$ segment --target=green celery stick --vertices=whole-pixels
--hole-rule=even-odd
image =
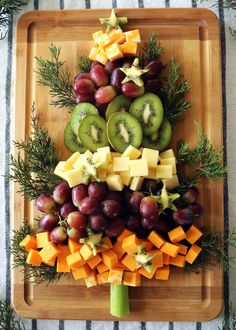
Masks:
[[[122,284],[111,284],[110,287],[110,312],[113,316],[121,318],[127,316],[129,313],[129,301],[128,286],[126,286]]]

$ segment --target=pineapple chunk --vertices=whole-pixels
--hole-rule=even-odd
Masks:
[[[104,49],[102,49],[104,48],[100,49],[96,56],[96,61],[97,61],[103,64],[104,65],[105,65],[108,59],[107,55]]]
[[[176,159],[174,158],[164,158],[160,160],[160,164],[163,165],[171,165],[172,167],[172,173],[173,175],[176,174]]]
[[[130,185],[130,189],[134,191],[139,191],[141,189],[143,181],[144,181],[144,178],[142,177],[133,177]]]
[[[127,42],[140,43],[141,41],[140,34],[138,29],[134,30],[133,30],[125,32],[126,40]]]
[[[74,153],[66,160],[68,161],[66,161],[64,166],[65,170],[71,170],[73,168],[73,164],[77,161],[80,155],[80,151],[79,153],[78,151]]]
[[[110,147],[108,146],[104,147],[102,147],[97,149],[98,154],[99,153],[103,153],[107,154],[109,162],[112,162],[111,155]]]
[[[124,186],[121,179],[120,175],[116,174],[109,174],[106,179],[106,181],[108,185],[109,190],[114,191],[122,191]]]
[[[131,145],[129,145],[129,147],[125,150],[121,156],[124,157],[129,157],[131,161],[132,160],[135,160],[139,158],[141,154],[141,151]]]
[[[54,174],[60,177],[65,180],[65,176],[66,172],[64,165],[65,166],[66,161],[60,161],[57,165],[54,171]]]
[[[96,44],[98,44],[97,40],[103,35],[103,31],[101,30],[98,31],[92,34],[94,40]]]
[[[67,171],[65,174],[65,179],[68,183],[70,187],[73,187],[79,184],[84,182],[84,175],[82,171],[78,169],[74,169]]]
[[[96,39],[96,43],[101,47],[105,47],[104,48],[108,46],[110,44],[111,44],[112,41],[110,37],[105,33],[104,32],[101,36]]]
[[[111,62],[123,57],[123,52],[122,52],[118,43],[114,43],[110,45],[111,46],[106,47],[106,51],[108,58]]]
[[[123,171],[125,172],[121,172],[120,175],[122,182],[125,186],[129,186],[132,180],[132,176],[131,178],[130,173],[129,171]]]
[[[156,178],[167,179],[168,179],[172,178],[173,174],[172,176],[172,166],[170,165],[157,165],[156,170]]]
[[[160,157],[161,159],[166,158],[175,158],[175,153],[174,155],[173,149],[169,149],[165,151],[161,153],[160,152]]]
[[[91,52],[90,50],[89,56],[88,56],[91,61],[96,61],[96,57],[99,51],[98,48],[94,47],[92,47]]]
[[[114,157],[113,160],[113,171],[116,172],[129,171],[129,157]]]
[[[142,159],[147,159],[149,169],[150,168],[156,168],[158,162],[159,156],[159,151],[157,150],[147,148],[143,148],[142,155]]]
[[[148,174],[148,164],[147,159],[139,159],[137,160],[130,160],[130,173],[132,177],[143,176],[147,176]]]
[[[162,181],[164,185],[165,183],[166,188],[171,190],[172,189],[173,189],[179,186],[179,181],[177,175],[174,175],[172,178],[168,179],[163,179]]]
[[[114,29],[113,30],[108,33],[110,34],[108,34],[111,39],[113,43],[115,42],[119,44],[123,44],[124,43],[126,39],[125,34],[121,32]]]
[[[89,149],[85,151],[87,152],[84,153],[84,155],[91,159],[93,158],[93,154]]]
[[[97,175],[101,182],[102,180],[102,182],[106,181],[107,173],[106,169],[100,168],[98,168],[97,171]]]
[[[123,45],[123,51],[124,55],[131,56],[136,56],[137,54],[137,45],[138,47],[137,43],[131,42],[125,42]]]
[[[106,169],[109,165],[109,161],[110,159],[109,154],[104,152],[105,153],[99,152],[95,152],[93,155],[93,162],[96,164],[102,164],[98,167],[101,168]]]

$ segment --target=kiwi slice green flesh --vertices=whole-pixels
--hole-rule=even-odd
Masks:
[[[106,122],[103,118],[98,115],[94,114],[92,114],[85,117],[84,117],[80,124],[79,129],[79,138],[80,140],[86,148],[93,152],[95,152],[98,148],[102,147],[107,146],[109,145],[107,137],[106,128]]]
[[[93,114],[99,114],[98,110],[97,109],[94,105],[84,102],[86,103],[81,103],[77,105],[76,105],[71,114],[71,127],[75,135],[78,135],[78,132],[80,124],[83,118],[88,115]]]
[[[163,120],[163,113],[164,115],[163,107],[162,103],[159,97],[153,93],[146,93],[141,96],[135,99],[131,105],[129,112],[134,116],[137,118],[141,125],[145,136],[149,136],[156,132],[159,128]]]
[[[107,123],[107,133],[108,139],[113,148],[118,152],[123,153],[128,146],[131,145],[137,148],[139,148],[141,144],[142,140],[142,128],[140,124],[137,119],[130,114],[126,112],[117,112],[112,115],[109,119]]]
[[[74,152],[78,151],[82,153],[86,151],[86,149],[80,141],[78,137],[73,132],[71,127],[71,123],[69,121],[64,130],[64,143],[67,148],[72,152]]]
[[[131,104],[131,100],[127,97],[122,95],[118,95],[120,96],[115,97],[109,104],[105,115],[107,121],[113,113],[114,114],[116,112],[120,112],[129,111],[130,106]]]
[[[171,140],[171,132],[172,132],[170,123],[169,122],[167,119],[164,119],[158,131],[152,135],[147,137],[144,136],[143,138],[142,145],[143,147],[148,148],[159,150],[160,152],[165,150],[166,148],[169,144]]]

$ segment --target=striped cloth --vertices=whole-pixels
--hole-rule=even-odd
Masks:
[[[224,150],[225,161],[228,157],[228,167],[229,169],[228,178],[225,182],[225,233],[236,225],[236,209],[234,196],[236,196],[236,170],[233,166],[236,162],[236,154],[233,149],[236,144],[236,112],[233,111],[236,104],[236,94],[234,91],[236,84],[236,67],[235,63],[236,45],[236,41],[230,34],[227,25],[229,24],[233,25],[234,13],[223,8],[223,0],[218,0],[218,7],[213,6],[217,1],[213,0],[200,2],[195,0],[184,0],[180,1],[174,0],[81,0],[33,0],[24,10],[25,12],[30,10],[53,9],[72,9],[126,7],[195,7],[199,6],[209,8],[217,14],[221,21],[222,58],[223,100],[224,142],[228,146]],[[146,330],[165,330],[169,329],[180,330],[203,330],[210,329],[215,330],[221,327],[224,314],[228,314],[230,300],[236,307],[236,271],[231,271],[230,276],[224,275],[224,310],[218,318],[210,322],[200,323],[179,323],[128,322],[84,321],[66,321],[32,320],[24,320],[26,329],[73,330],[135,330],[139,329]],[[9,160],[11,135],[11,120],[13,108],[12,95],[16,84],[20,84],[20,81],[14,81],[14,60],[13,56],[15,44],[15,29],[17,16],[12,19],[12,28],[9,29],[8,37],[4,40],[0,42],[0,76],[4,79],[0,79],[0,143],[2,146],[2,151],[0,154],[0,165],[1,173],[7,175],[9,170],[7,165]],[[1,176],[0,179],[0,220],[2,218],[0,246],[0,299],[6,299],[9,303],[11,292],[10,263],[9,245],[10,237],[9,182]]]

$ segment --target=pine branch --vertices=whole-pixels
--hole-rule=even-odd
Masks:
[[[182,118],[190,107],[190,103],[184,99],[185,94],[189,91],[190,88],[187,81],[183,79],[183,75],[181,71],[181,64],[174,59],[172,59],[168,65],[169,72],[168,76],[164,78],[162,90],[163,94],[165,115],[168,120],[173,123]]]
[[[143,66],[149,62],[153,60],[154,60],[158,59],[163,52],[164,50],[161,46],[161,45],[157,38],[157,34],[156,33],[152,33],[148,41],[146,46],[142,47],[141,53],[139,57],[140,66]]]
[[[85,72],[89,72],[91,68],[92,61],[86,56],[80,56],[78,64],[78,68],[81,73]]]
[[[69,108],[69,112],[76,105],[75,96],[72,82],[71,75],[68,69],[64,67],[65,62],[59,60],[60,56],[60,52],[61,48],[50,44],[48,49],[50,56],[50,60],[46,60],[39,57],[35,57],[37,66],[36,72],[39,77],[37,82],[42,85],[49,87],[49,92],[52,97],[51,105],[56,106],[60,108],[65,107]]]
[[[13,309],[6,301],[0,300],[0,330],[25,330],[25,326],[24,325],[16,315]]]
[[[19,192],[21,193],[31,201],[41,194],[50,194],[53,190],[59,179],[53,172],[58,161],[57,160],[55,152],[55,146],[53,141],[49,135],[47,130],[40,127],[38,118],[35,114],[34,104],[32,110],[32,137],[27,138],[26,141],[19,141],[13,142],[18,152],[16,156],[11,155],[10,161],[9,165],[11,169],[9,179],[19,184]],[[21,151],[25,152],[23,159]]]

